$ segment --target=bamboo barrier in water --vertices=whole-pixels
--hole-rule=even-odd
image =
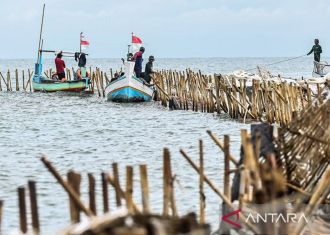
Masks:
[[[225,134],[223,143],[212,131],[206,131],[223,153],[224,159],[223,192],[207,175],[207,170],[204,166],[205,160],[203,142],[199,140],[199,164],[195,163],[185,150],[179,151],[195,172],[199,180],[196,185],[199,189],[199,205],[199,224],[196,217],[188,230],[193,234],[198,230],[202,235],[210,233],[207,225],[203,226],[208,220],[205,215],[206,200],[205,195],[205,185],[219,197],[219,203],[223,202],[222,215],[238,210],[240,214],[239,225],[246,230],[240,230],[242,234],[248,234],[248,231],[258,234],[299,234],[318,231],[326,231],[330,224],[321,217],[315,217],[316,210],[321,204],[330,205],[330,188],[328,182],[330,178],[329,154],[330,144],[330,131],[329,118],[330,100],[317,108],[313,107],[294,117],[294,122],[289,126],[280,130],[278,136],[268,130],[272,127],[266,124],[252,125],[250,135],[247,130],[241,130],[241,159],[239,160],[230,153],[230,137]],[[134,184],[134,169],[131,165],[126,167],[126,184],[122,186],[119,179],[118,163],[112,163],[112,173],[104,171],[101,175],[101,183],[102,213],[96,213],[96,194],[95,190],[96,182],[93,174],[88,174],[88,203],[84,202],[79,192],[82,176],[70,170],[67,181],[44,156],[41,160],[49,171],[68,194],[70,208],[69,208],[72,225],[60,234],[111,234],[134,234],[147,234],[144,230],[140,232],[139,228],[147,229],[146,224],[151,223],[156,219],[165,230],[164,234],[180,234],[173,231],[174,224],[181,223],[187,217],[180,217],[175,196],[174,177],[171,165],[171,157],[168,149],[164,149],[163,160],[163,209],[160,215],[152,214],[147,169],[146,165],[139,165],[140,184]],[[29,182],[29,193],[31,210],[31,216],[27,216],[27,206],[24,186],[18,189],[20,220],[20,228],[22,232],[28,231],[28,218],[32,218],[32,231],[40,231],[36,186],[34,182]],[[266,211],[270,213],[294,213],[303,214],[308,218],[315,218],[306,226],[306,221],[285,223],[281,221],[276,224],[270,222],[262,223],[256,223],[248,219],[250,213],[260,213]],[[81,220],[80,213],[85,213],[89,219],[88,225],[84,232],[74,233],[76,226]],[[119,211],[114,208],[110,208],[109,200],[114,202],[118,208],[124,205],[126,209],[124,213],[116,217],[101,215],[108,212],[115,213]],[[225,234],[233,228],[222,221],[219,231]],[[137,203],[133,198],[139,185],[141,194],[141,203]],[[133,219],[133,226],[129,226],[123,222],[129,218]],[[109,194],[110,189],[114,190],[114,194],[110,199]],[[107,188],[110,183],[113,188]],[[238,204],[234,203],[237,199]]]
[[[284,81],[280,82],[267,80],[252,80],[252,84],[247,85],[247,79],[239,78],[232,76],[217,74],[213,76],[207,75],[202,75],[201,72],[196,73],[189,70],[184,72],[170,71],[162,71],[155,74],[153,78],[158,94],[159,99],[164,106],[168,106],[173,109],[180,109],[213,113],[227,113],[231,118],[238,119],[249,119],[262,121],[270,123],[277,123],[283,125],[288,125],[292,120],[292,113],[301,111],[313,104],[322,104],[324,99],[322,93],[326,86],[317,84],[318,91],[317,94],[313,95],[309,84],[302,86],[298,84]]]

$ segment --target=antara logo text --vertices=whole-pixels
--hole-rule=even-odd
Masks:
[[[308,223],[309,222],[305,214],[287,213],[248,213],[245,219],[244,219],[246,223],[297,223],[304,222]],[[222,221],[223,221],[231,225],[236,228],[241,228],[240,221],[240,216],[241,210],[236,210],[222,217]]]

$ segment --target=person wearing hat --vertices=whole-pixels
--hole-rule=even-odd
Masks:
[[[319,44],[319,39],[315,39],[314,41],[315,45],[313,46],[311,50],[307,55],[309,55],[313,53],[314,51],[314,61],[319,62],[320,62],[322,50],[322,48]]]
[[[140,78],[141,77],[142,69],[142,64],[143,60],[142,56],[145,50],[145,48],[144,47],[140,47],[140,50],[134,54],[136,55],[133,56],[133,60],[135,61],[134,71],[136,75],[136,77]]]
[[[152,56],[149,56],[149,60],[145,67],[144,81],[145,80],[149,85],[151,81],[151,76],[154,72],[153,67],[153,63],[155,60],[154,56],[150,55]]]

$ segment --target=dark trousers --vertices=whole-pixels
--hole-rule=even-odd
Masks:
[[[140,78],[142,70],[142,68],[136,68],[134,69],[136,76],[136,77]]]
[[[314,54],[314,61],[320,62],[320,54]]]

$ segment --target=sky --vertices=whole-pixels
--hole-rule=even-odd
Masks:
[[[79,35],[82,31],[90,42],[89,54],[94,58],[120,58],[125,56],[132,31],[143,40],[147,52],[159,58],[221,57],[288,57],[306,54],[312,47],[314,38],[319,38],[324,51],[323,56],[330,56],[330,34],[327,29],[330,21],[330,0],[44,0],[0,0],[0,58],[4,59],[27,58],[36,58],[43,2],[46,3],[43,38],[44,42],[44,49],[75,51],[79,50]]]

